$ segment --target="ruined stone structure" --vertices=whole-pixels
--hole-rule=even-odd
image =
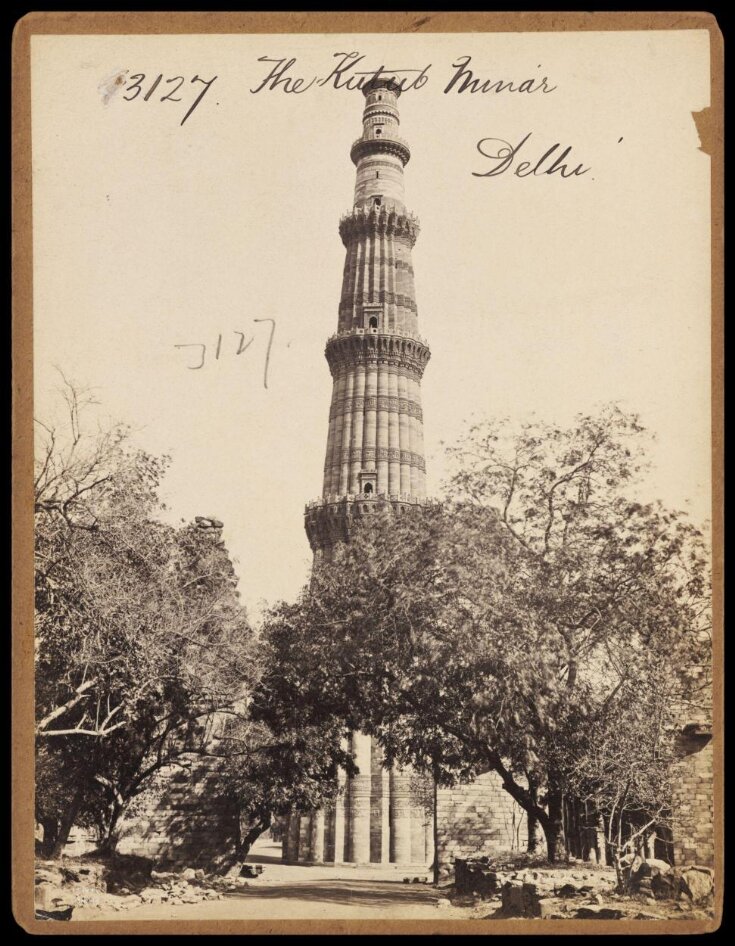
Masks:
[[[673,818],[673,861],[678,866],[693,865],[714,866],[715,856],[714,846],[713,747],[711,665],[698,664],[689,669],[695,679],[700,702],[690,704],[682,714],[682,726],[677,737],[677,747],[679,758],[676,769],[676,788],[672,806]],[[704,643],[707,643],[708,633],[703,632]]]
[[[464,859],[484,855],[496,855],[502,852],[526,852],[528,839],[526,813],[503,788],[501,780],[497,773],[490,771],[478,776],[474,782],[450,788],[440,788],[437,793],[438,849],[440,870],[445,874],[450,872],[456,859]]]
[[[192,753],[182,758],[183,765],[171,766],[163,770],[154,784],[136,800],[132,812],[121,822],[117,847],[119,853],[148,857],[160,867],[204,867],[208,869],[228,863],[235,851],[238,834],[237,811],[222,798],[219,789],[219,775],[211,760]]]

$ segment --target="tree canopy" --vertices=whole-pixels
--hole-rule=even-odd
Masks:
[[[514,431],[509,424],[476,425],[455,450],[458,467],[446,504],[399,516],[387,508],[354,528],[352,538],[316,568],[298,603],[276,609],[266,627],[277,715],[285,722],[292,713],[316,722],[331,713],[379,737],[389,758],[435,773],[445,782],[492,767],[502,778],[504,787],[544,829],[550,858],[555,858],[562,828],[562,796],[570,787],[570,770],[625,728],[627,715],[651,695],[651,682],[664,674],[670,686],[658,692],[670,723],[684,701],[696,698],[687,669],[707,662],[708,612],[708,565],[703,536],[682,514],[630,499],[625,492],[640,468],[642,430],[636,418],[611,407],[595,415],[579,417],[569,430],[532,422]]]

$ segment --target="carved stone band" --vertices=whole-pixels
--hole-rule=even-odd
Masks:
[[[401,464],[417,468],[425,472],[425,462],[424,458],[415,453],[394,448],[377,447],[379,448],[346,448],[342,450],[338,459],[333,462],[329,458],[325,463],[324,468],[325,472],[334,470],[339,471],[344,464],[351,463],[367,463],[377,461],[401,462]]]
[[[344,414],[359,414],[366,410],[379,410],[399,413],[415,417],[422,421],[423,415],[421,406],[415,402],[407,399],[390,396],[365,397],[361,396],[343,398],[330,408],[329,420]]]
[[[327,343],[325,353],[332,375],[335,376],[341,368],[347,366],[387,364],[400,368],[408,369],[417,379],[421,378],[430,357],[430,351],[428,347],[414,339],[395,336],[370,334],[368,335],[350,335],[334,337]]]

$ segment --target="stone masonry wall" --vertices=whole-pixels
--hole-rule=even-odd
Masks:
[[[234,856],[238,829],[237,819],[233,809],[217,797],[218,774],[211,762],[203,762],[195,757],[191,761],[191,767],[183,770],[175,766],[162,771],[158,780],[159,788],[150,789],[141,795],[121,824],[117,851],[122,854],[134,854],[152,859],[158,866],[197,867],[214,867],[224,864]]]
[[[526,814],[504,790],[499,776],[494,772],[486,772],[471,783],[450,788],[443,788],[438,790],[438,844],[440,869],[451,869],[454,859],[485,855],[493,855],[502,851],[522,851],[526,849],[527,839]]]
[[[685,734],[680,737],[679,746],[683,758],[677,765],[677,784],[673,807],[674,815],[673,838],[674,861],[677,866],[691,865],[714,866],[714,829],[712,789],[713,785],[713,750],[711,738],[706,734]]]

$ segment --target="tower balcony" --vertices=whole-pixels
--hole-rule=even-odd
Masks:
[[[314,500],[305,505],[305,526],[311,549],[315,552],[349,540],[353,524],[363,516],[375,515],[388,510],[398,514],[407,513],[414,509],[435,507],[439,504],[436,500],[418,497],[409,493],[392,494],[378,493],[377,495],[351,494],[334,494]]]
[[[339,233],[346,248],[355,241],[363,239],[371,234],[382,233],[406,240],[411,247],[415,244],[420,228],[419,220],[415,215],[407,212],[391,201],[385,206],[380,198],[355,206],[352,211],[341,216],[339,224]]]
[[[350,158],[356,166],[362,158],[375,153],[391,154],[398,158],[404,166],[409,162],[411,153],[408,143],[401,137],[393,134],[384,137],[377,134],[373,137],[360,137],[353,142],[350,152]]]
[[[339,331],[331,335],[327,340],[326,344],[328,345],[335,340],[351,336],[384,336],[391,338],[409,339],[418,343],[428,349],[429,345],[428,341],[418,333],[410,332],[395,328],[388,331],[381,331],[376,328],[353,327]]]
[[[395,330],[386,333],[368,328],[354,328],[334,334],[328,341],[325,348],[325,355],[333,376],[345,366],[388,364],[407,371],[420,381],[431,354],[428,345],[408,333],[400,334]]]

